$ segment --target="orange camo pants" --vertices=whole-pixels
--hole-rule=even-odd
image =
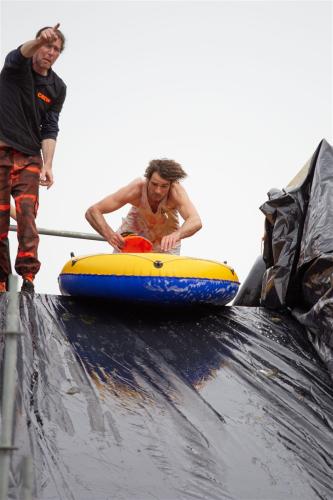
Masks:
[[[12,195],[15,201],[17,220],[17,228],[18,248],[15,266],[15,270],[19,275],[32,274],[33,276],[39,271],[40,265],[37,254],[39,238],[35,222],[38,206],[39,184],[42,161],[39,155],[30,156],[22,153],[10,147],[4,146],[0,146],[0,281],[6,281],[7,278],[11,271],[8,239],[8,235],[10,220],[10,196]]]

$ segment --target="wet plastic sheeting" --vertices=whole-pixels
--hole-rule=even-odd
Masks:
[[[23,455],[31,454],[34,462],[34,487],[37,500],[64,499],[78,500],[135,499],[238,499],[272,500],[277,499],[329,499],[333,497],[333,389],[327,372],[297,322],[284,315],[272,313],[262,308],[227,307],[192,310],[135,310],[63,297],[37,295],[33,300],[21,296],[21,321],[25,336],[20,340],[19,359],[19,384],[15,428],[15,444],[20,448],[13,454],[10,499],[19,499],[21,490],[21,462]],[[2,318],[5,310],[5,299],[2,295],[0,302]]]
[[[235,306],[260,306],[262,283],[263,276],[266,271],[266,266],[264,261],[262,255],[258,256],[249,273],[245,280],[242,284],[235,298],[232,303]]]
[[[305,326],[308,334],[321,357],[325,361],[333,379],[333,206],[333,148],[323,139],[308,163],[308,169],[298,183],[290,186],[285,190],[272,193],[269,200],[260,208],[266,216],[266,239],[264,247],[264,257],[267,267],[262,284],[261,304],[272,309],[288,307],[299,322]]]

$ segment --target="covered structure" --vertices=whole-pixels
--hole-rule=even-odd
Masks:
[[[304,326],[313,344],[326,364],[333,378],[333,148],[323,139],[311,158],[299,173],[283,191],[273,190],[269,193],[269,200],[260,207],[266,218],[266,236],[263,256],[266,266],[262,281],[260,302],[263,306],[276,310],[283,308],[289,308],[298,321]]]

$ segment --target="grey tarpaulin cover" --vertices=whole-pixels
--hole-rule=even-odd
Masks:
[[[300,323],[304,325],[314,345],[326,363],[333,378],[333,150],[326,140],[322,140],[312,157],[299,174],[283,191],[274,190],[268,194],[270,199],[260,207],[266,217],[266,236],[264,248],[264,258],[267,268],[262,283],[261,304],[272,309],[288,307]]]
[[[20,300],[20,325],[24,335],[19,338],[18,363],[18,381],[14,433],[15,450],[11,462],[10,499],[22,500],[22,456],[31,456],[33,463],[33,498],[39,500],[287,500],[333,499],[333,387],[326,369],[298,322],[286,312],[276,312],[260,307],[219,307],[179,310],[149,308],[145,309],[59,296],[37,295],[32,298],[21,295]],[[0,296],[0,323],[2,328],[6,312],[6,293]],[[3,345],[0,340],[0,366]]]

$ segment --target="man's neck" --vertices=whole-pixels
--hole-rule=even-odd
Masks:
[[[34,72],[41,76],[47,76],[49,70],[41,68],[40,67],[33,64],[33,66],[32,67]]]
[[[151,202],[148,198],[148,202],[151,209],[153,213],[156,213],[158,209],[159,204],[161,203],[159,202]]]

